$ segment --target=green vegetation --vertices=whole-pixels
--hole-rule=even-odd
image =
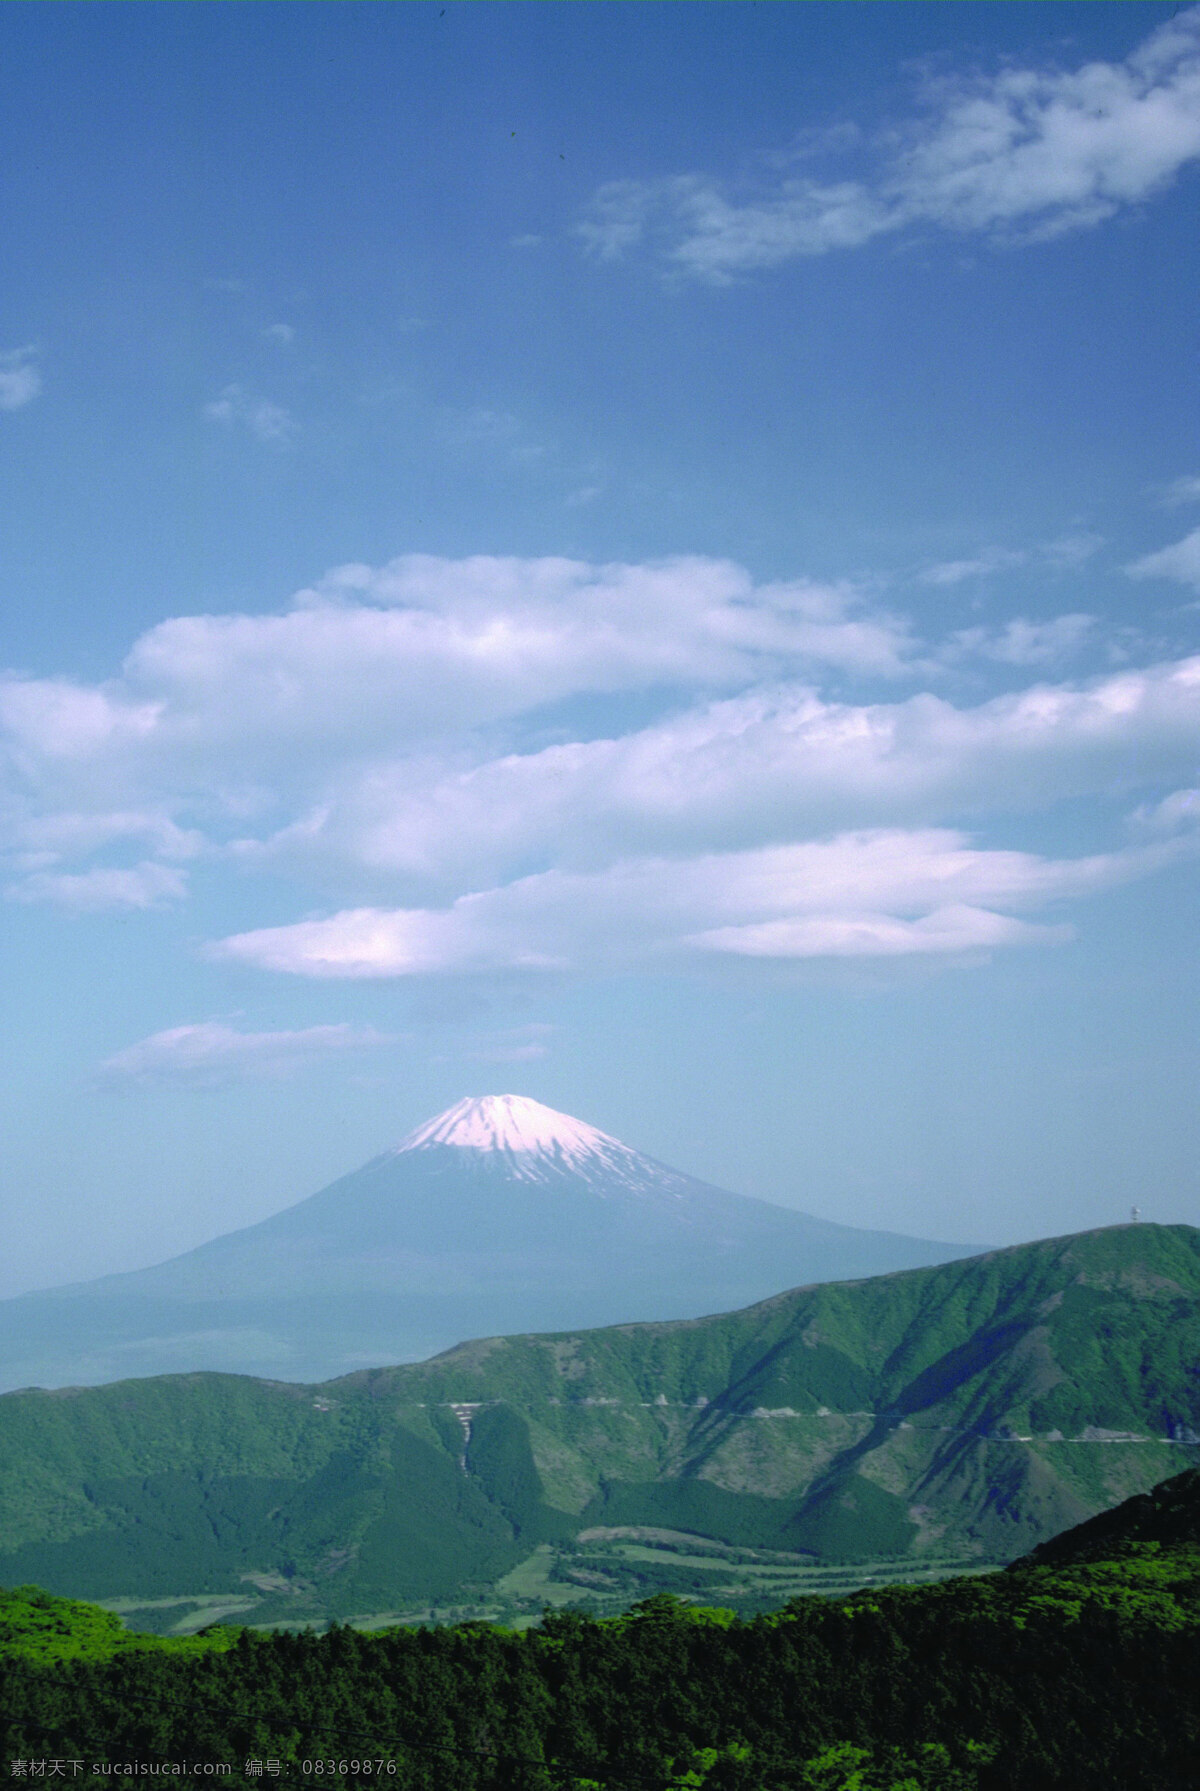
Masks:
[[[725,1604],[748,1617],[790,1593],[1000,1564],[1178,1470],[1200,1437],[1200,1230],[1140,1224],[1042,1242],[932,1268],[789,1292],[743,1312],[698,1320],[470,1342],[426,1363],[367,1371],[316,1388],[205,1373],[0,1397],[0,1579],[118,1604],[145,1625],[180,1634],[224,1617],[261,1625],[486,1617],[528,1623],[539,1607],[519,1573],[533,1559],[548,1603],[576,1603],[600,1616],[661,1591]],[[649,1556],[629,1554],[627,1531],[649,1532]],[[686,1536],[689,1559],[660,1541],[663,1533]]]
[[[864,1590],[849,1597],[799,1598],[753,1619],[659,1595],[605,1621],[563,1608],[524,1632],[473,1623],[445,1629],[211,1634],[184,1644],[121,1636],[111,1615],[25,1589],[6,1596],[0,1667],[0,1741],[10,1759],[230,1761],[235,1784],[260,1779],[251,1762],[277,1761],[281,1778],[387,1779],[403,1791],[728,1791],[1164,1791],[1194,1786],[1200,1717],[1200,1470],[1193,1470],[1105,1518],[1106,1556],[1092,1525],[1058,1542],[1056,1566],[1026,1557],[1002,1573]]]
[[[33,1662],[108,1659],[118,1654],[148,1650],[190,1654],[230,1647],[236,1639],[238,1631],[222,1626],[211,1626],[203,1637],[167,1640],[126,1630],[118,1614],[82,1601],[56,1598],[35,1586],[24,1586],[9,1590],[0,1587],[0,1658],[18,1658]]]

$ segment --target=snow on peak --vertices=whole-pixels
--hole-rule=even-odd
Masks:
[[[564,1175],[582,1177],[600,1198],[623,1197],[684,1198],[692,1185],[689,1178],[645,1156],[598,1129],[529,1098],[512,1094],[464,1099],[414,1130],[387,1154],[388,1158],[447,1145],[479,1154],[478,1163],[495,1165],[509,1181],[557,1186]]]
[[[506,1094],[464,1099],[414,1130],[395,1148],[399,1153],[439,1144],[483,1150],[542,1154],[575,1163],[585,1157],[626,1150],[619,1141],[580,1120],[554,1110],[530,1098]]]

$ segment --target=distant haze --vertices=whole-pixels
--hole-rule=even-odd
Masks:
[[[155,1268],[13,1300],[1,1308],[0,1387],[89,1383],[164,1372],[214,1369],[306,1381],[428,1356],[466,1338],[639,1320],[694,1317],[738,1307],[795,1285],[941,1262],[962,1253],[956,1247],[880,1232],[856,1231],[709,1186],[641,1154],[586,1124],[522,1096],[503,1095],[462,1101],[362,1168],[258,1226],[229,1235]]]

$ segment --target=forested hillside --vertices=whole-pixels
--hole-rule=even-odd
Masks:
[[[565,1612],[522,1634],[471,1624],[455,1629],[249,1634],[129,1647],[95,1614],[62,1608],[59,1658],[11,1616],[0,1636],[0,1740],[10,1760],[229,1762],[232,1783],[258,1783],[272,1764],[281,1778],[369,1781],[382,1776],[405,1791],[682,1791],[936,1791],[1184,1791],[1194,1785],[1200,1711],[1200,1471],[1172,1481],[1160,1506],[1110,1514],[1108,1558],[1094,1558],[1086,1536],[1075,1559],[1053,1568],[1026,1558],[1005,1572],[918,1589],[898,1585],[840,1600],[804,1599],[751,1621],[658,1597],[609,1622]],[[72,1633],[90,1624],[86,1647],[72,1649]]]
[[[221,1611],[255,1622],[417,1614],[432,1605],[531,1616],[546,1602],[586,1601],[610,1611],[660,1588],[758,1610],[809,1582],[780,1576],[870,1561],[897,1573],[1006,1560],[1178,1470],[1200,1435],[1200,1231],[1140,1224],[1037,1243],[929,1269],[792,1291],[732,1316],[467,1343],[427,1363],[366,1372],[315,1387],[216,1375],[165,1377],[98,1388],[10,1394],[0,1400],[0,1577],[71,1595],[152,1603],[198,1623]]]

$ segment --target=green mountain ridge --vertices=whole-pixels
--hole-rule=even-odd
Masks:
[[[314,1387],[205,1373],[0,1396],[0,1583],[36,1581],[67,1595],[114,1600],[241,1599],[247,1622],[303,1621],[454,1600],[477,1605],[523,1574],[528,1597],[585,1598],[630,1586],[630,1563],[656,1550],[660,1584],[720,1585],[723,1565],[740,1549],[801,1566],[887,1560],[895,1577],[950,1561],[1004,1562],[1179,1470],[1200,1438],[1200,1230],[1140,1224],[1047,1240],[928,1269],[793,1290],[735,1314],[581,1332],[475,1340],[424,1363],[365,1371]],[[528,1562],[549,1563],[540,1594]]]

